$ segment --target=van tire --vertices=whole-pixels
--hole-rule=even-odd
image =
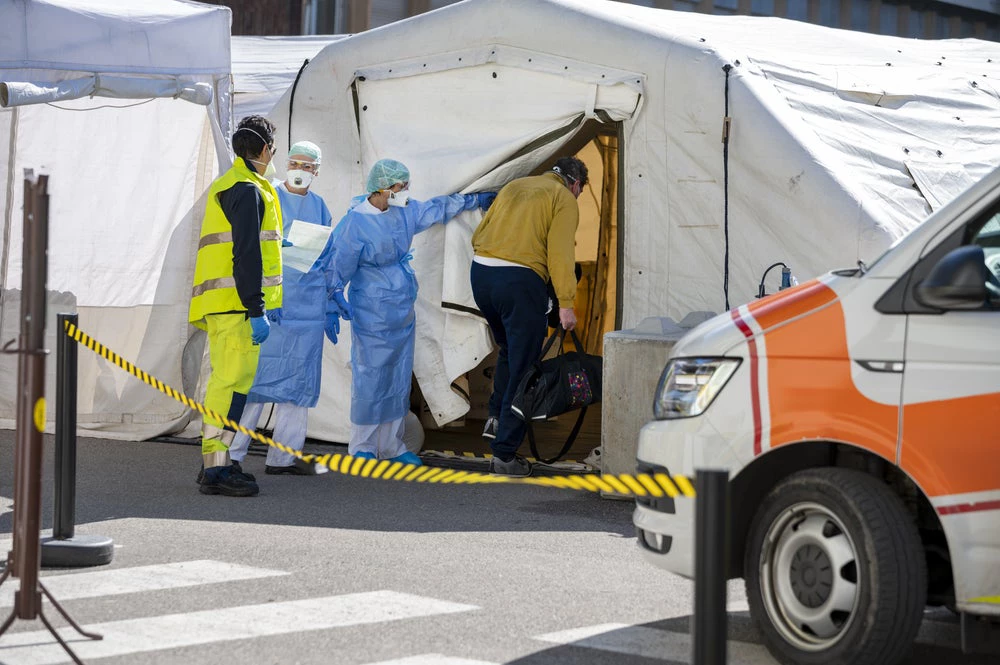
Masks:
[[[751,616],[772,655],[787,665],[813,665],[839,663],[858,665],[896,665],[909,651],[920,626],[926,601],[927,573],[922,545],[914,520],[891,489],[879,479],[856,470],[832,467],[799,471],[782,481],[764,498],[752,521],[744,555],[744,577]]]

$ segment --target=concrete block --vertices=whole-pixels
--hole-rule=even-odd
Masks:
[[[674,344],[694,326],[712,316],[711,312],[693,312],[678,323],[667,317],[646,318],[634,329],[610,332],[604,336],[601,456],[602,473],[612,474],[635,473],[639,431],[652,417],[652,405],[658,381]],[[605,498],[628,498],[614,493],[601,493]]]

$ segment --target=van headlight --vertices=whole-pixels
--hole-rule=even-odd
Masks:
[[[732,358],[675,358],[668,362],[661,375],[653,405],[654,417],[659,420],[698,416],[706,410],[738,367],[741,360]]]

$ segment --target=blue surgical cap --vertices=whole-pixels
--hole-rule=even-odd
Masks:
[[[299,141],[292,145],[288,152],[289,158],[293,155],[301,155],[310,157],[316,161],[317,163],[321,161],[321,150],[317,145],[309,141]]]
[[[382,190],[391,188],[393,185],[401,183],[408,183],[410,179],[410,173],[406,166],[400,162],[389,159],[382,159],[375,163],[370,172],[367,180],[366,189],[369,194]]]

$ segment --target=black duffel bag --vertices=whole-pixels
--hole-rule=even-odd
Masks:
[[[603,361],[601,357],[584,353],[582,345],[574,332],[570,332],[576,351],[563,352],[563,344],[566,332],[560,327],[549,337],[539,357],[525,373],[518,385],[511,407],[512,411],[525,422],[532,455],[541,462],[547,464],[559,460],[566,454],[578,435],[588,406],[600,402],[602,394],[602,367]],[[572,411],[580,408],[578,418],[566,442],[556,456],[546,459],[539,455],[531,421],[543,420]],[[560,354],[547,360],[542,360],[557,338],[559,342]]]

